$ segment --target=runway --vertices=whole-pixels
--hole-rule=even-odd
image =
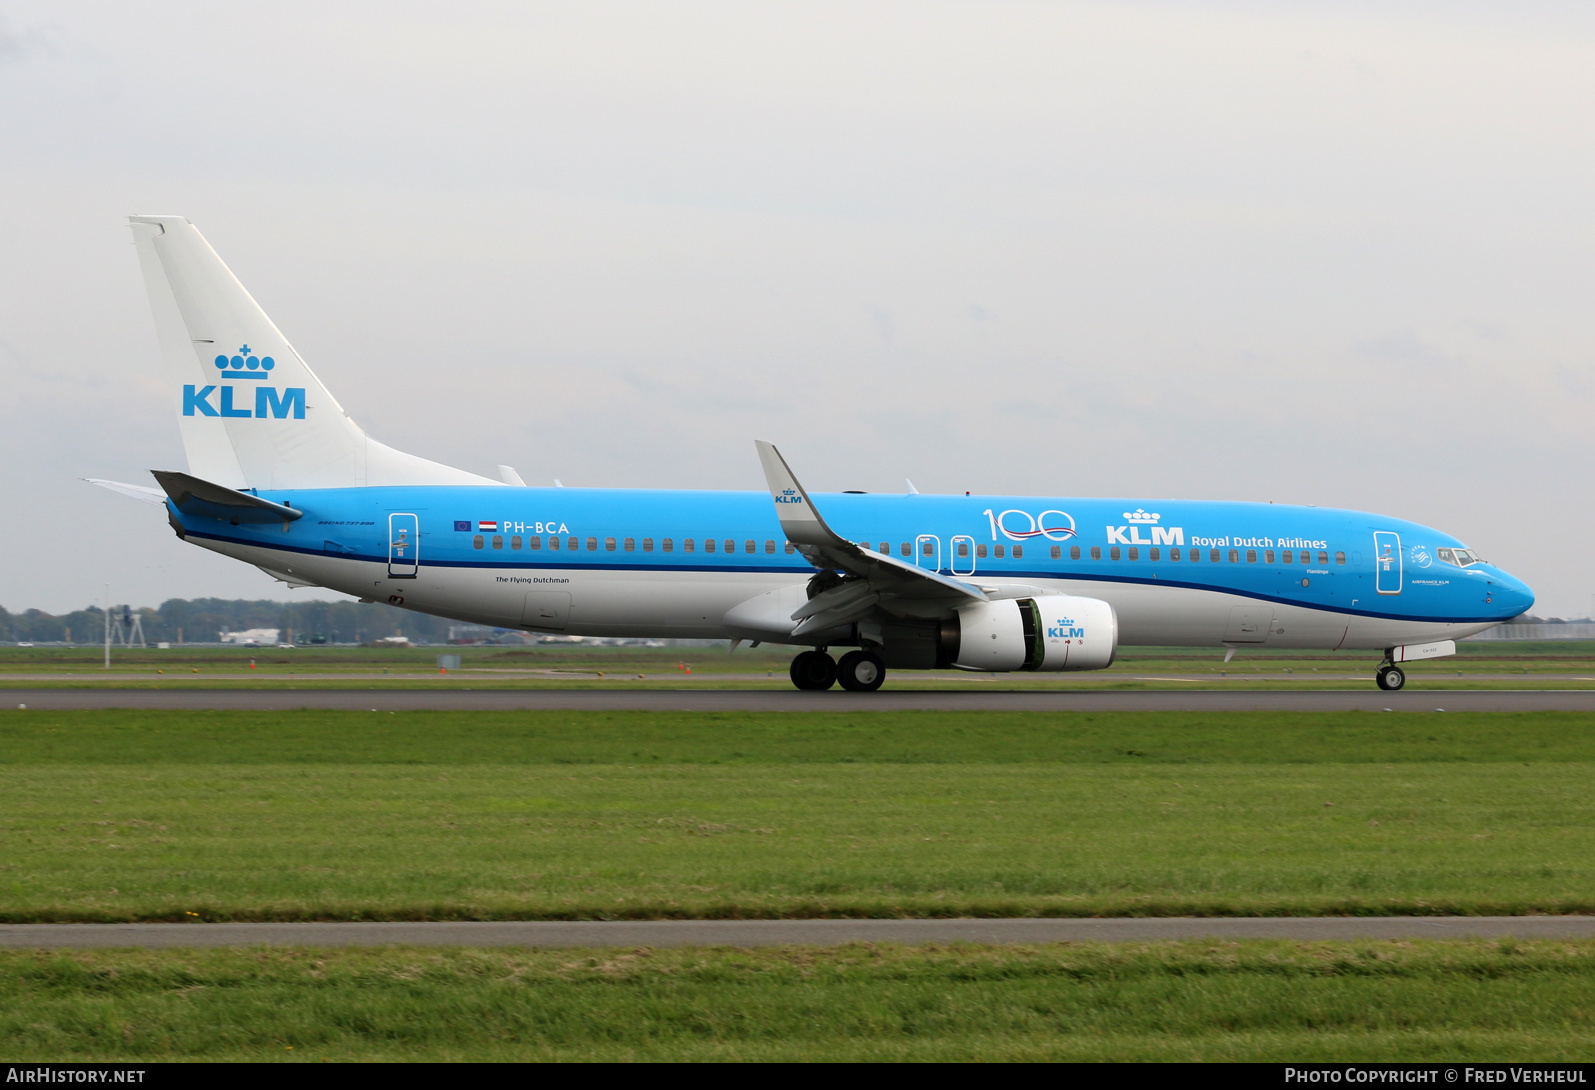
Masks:
[[[1482,712],[1595,711],[1595,690],[1472,690],[1427,688],[1387,694],[1371,687],[1367,690],[1091,691],[970,691],[886,690],[869,694],[835,691],[820,693],[778,690],[510,689],[302,689],[7,689],[0,693],[0,708],[61,709],[113,709],[285,710],[306,708],[389,711],[412,710],[635,710],[715,712],[1000,711],[1065,712],[1134,711],[1203,712],[1247,711],[1322,712],[1347,711]]]
[[[272,945],[321,946],[371,946],[386,945],[562,948],[803,945],[826,946],[854,943],[936,943],[1027,944],[1061,942],[1136,942],[1212,939],[1267,939],[1305,941],[1401,940],[1462,938],[1595,939],[1595,916],[1519,916],[1515,917],[1383,917],[1041,919],[666,921],[350,922],[346,923],[58,924],[0,925],[0,947],[29,949],[119,947],[176,948]]]

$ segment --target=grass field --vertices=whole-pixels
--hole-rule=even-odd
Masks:
[[[0,952],[0,1033],[11,1061],[160,1060],[871,1060],[1589,1061],[1595,1014],[1595,944],[1538,942],[1366,943],[1212,942],[1107,946],[778,948],[761,950],[502,951],[408,949]]]
[[[549,918],[1143,914],[1498,913],[1595,911],[1595,719],[1578,713],[1475,714],[859,714],[187,712],[0,712],[0,920]]]

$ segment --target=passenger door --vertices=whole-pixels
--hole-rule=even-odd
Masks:
[[[914,548],[916,565],[934,572],[940,572],[940,540],[937,536],[921,534],[916,539]]]
[[[1403,577],[1401,542],[1398,533],[1389,531],[1374,531],[1375,547],[1376,585],[1377,594],[1394,595],[1401,593]]]
[[[394,513],[389,515],[388,574],[390,578],[412,579],[417,577],[419,564],[418,551],[418,515]]]

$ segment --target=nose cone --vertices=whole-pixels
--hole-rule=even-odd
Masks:
[[[1489,602],[1486,607],[1492,614],[1506,620],[1528,612],[1535,600],[1535,594],[1524,582],[1498,568],[1490,572]]]

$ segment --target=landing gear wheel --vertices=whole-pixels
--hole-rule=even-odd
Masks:
[[[887,673],[881,658],[872,652],[857,650],[844,655],[837,667],[838,679],[843,688],[855,692],[872,692],[880,688]]]
[[[1377,671],[1376,680],[1378,687],[1385,691],[1398,691],[1404,688],[1405,680],[1405,673],[1397,666],[1383,666]]]
[[[793,659],[790,669],[790,676],[793,683],[798,689],[808,691],[822,691],[830,689],[837,679],[837,667],[835,661],[826,653],[815,650],[801,652]]]

